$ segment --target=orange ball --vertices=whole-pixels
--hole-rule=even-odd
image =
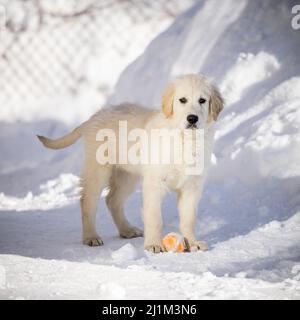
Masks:
[[[184,237],[178,234],[174,233],[169,233],[163,238],[162,242],[167,252],[176,252],[180,253],[186,251],[187,251],[187,246]]]

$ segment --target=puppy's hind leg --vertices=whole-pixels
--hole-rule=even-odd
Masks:
[[[124,238],[130,238],[139,237],[143,235],[143,231],[136,227],[132,226],[127,220],[124,214],[124,202],[135,189],[135,187],[138,181],[138,177],[122,170],[115,169],[112,174],[110,180],[110,190],[106,198],[106,203],[112,215],[112,217],[119,231],[120,236]]]
[[[84,244],[91,246],[99,246],[103,245],[103,241],[96,231],[96,214],[98,205],[99,197],[104,187],[108,184],[110,172],[108,168],[96,167],[92,169],[90,168],[85,168],[83,171],[81,181],[81,196],[80,200],[82,217],[83,229],[82,239]]]

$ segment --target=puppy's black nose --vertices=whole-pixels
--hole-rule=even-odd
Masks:
[[[187,120],[189,124],[193,125],[193,124],[197,123],[198,119],[198,116],[193,114],[191,114],[187,116]]]

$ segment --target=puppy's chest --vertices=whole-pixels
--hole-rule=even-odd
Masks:
[[[193,176],[187,175],[186,174],[184,168],[181,166],[175,167],[170,168],[163,173],[163,182],[165,183],[168,188],[175,190],[179,189],[187,182],[191,180],[197,180],[197,178]]]

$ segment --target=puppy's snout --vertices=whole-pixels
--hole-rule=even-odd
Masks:
[[[198,119],[199,119],[197,115],[191,114],[187,116],[187,119],[188,123],[192,125],[197,123]]]

